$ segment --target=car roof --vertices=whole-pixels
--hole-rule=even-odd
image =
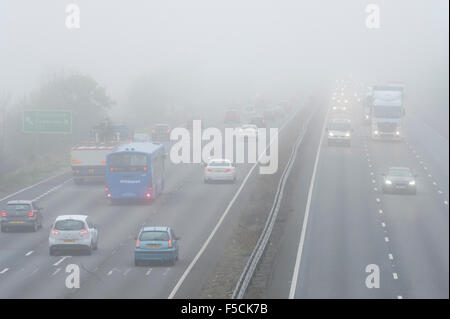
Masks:
[[[32,205],[33,203],[33,201],[29,200],[10,200],[12,201],[8,201],[7,204],[8,205],[23,204],[27,204]]]
[[[208,162],[210,163],[212,162],[221,163],[230,163],[232,162],[228,159],[220,158],[212,158],[211,160],[210,158]]]
[[[331,119],[329,123],[346,123],[350,124],[351,122],[351,120],[350,119],[340,118],[333,118],[335,119]]]
[[[141,228],[141,231],[169,231],[170,228],[166,226],[145,226]]]
[[[410,171],[410,168],[406,167],[389,167],[389,170],[406,170]]]
[[[56,221],[72,219],[73,220],[85,221],[88,217],[87,215],[73,214],[68,214],[64,215],[61,215],[56,218],[55,223]]]

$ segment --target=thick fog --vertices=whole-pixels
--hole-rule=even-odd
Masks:
[[[408,100],[407,108],[424,114],[424,119],[448,137],[448,0],[430,1],[390,0],[373,2],[380,7],[380,29],[369,29],[366,25],[367,14],[365,9],[369,1],[298,1],[238,0],[216,1],[207,0],[135,1],[113,0],[41,1],[1,0],[0,5],[0,91],[12,95],[9,108],[55,74],[76,72],[92,76],[117,103],[111,110],[111,114],[124,114],[135,100],[133,96],[137,86],[150,82],[159,87],[173,104],[206,105],[220,109],[227,104],[263,96],[276,99],[284,99],[295,95],[303,98],[319,85],[326,85],[336,78],[352,76],[368,85],[388,81],[400,81],[406,83]],[[80,29],[67,29],[66,24],[66,5],[76,3],[80,9]]]

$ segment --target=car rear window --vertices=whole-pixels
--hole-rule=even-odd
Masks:
[[[62,231],[66,230],[70,231],[71,230],[83,230],[85,227],[84,223],[81,221],[77,220],[73,220],[67,219],[69,220],[61,220],[56,222],[55,225],[55,229],[58,230],[62,230]]]
[[[140,238],[141,241],[168,241],[169,239],[169,235],[167,231],[145,231],[141,233]]]
[[[6,208],[7,213],[12,214],[22,214],[28,213],[31,209],[30,205],[26,204],[9,204],[11,205],[7,205],[7,210]]]
[[[231,166],[231,163],[227,162],[211,162],[207,165],[210,166]]]

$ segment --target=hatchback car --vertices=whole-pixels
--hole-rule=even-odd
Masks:
[[[416,194],[417,190],[416,185],[416,179],[417,175],[412,173],[410,169],[406,167],[389,167],[387,174],[383,174],[382,189],[383,193],[403,193]]]
[[[40,228],[42,228],[42,221],[41,208],[39,208],[35,202],[28,200],[14,200],[8,202],[5,209],[1,213],[0,221],[1,225],[1,232],[5,232],[11,229],[26,228],[36,231]]]
[[[176,236],[174,230],[169,227],[142,227],[136,239],[136,246],[134,252],[134,262],[135,266],[140,266],[142,263],[154,261],[167,262],[173,266],[178,259],[179,250],[178,241],[180,238]]]
[[[57,251],[76,250],[80,250],[85,251],[89,256],[92,252],[92,250],[97,250],[98,246],[98,233],[97,226],[93,224],[88,216],[84,215],[77,215],[64,215],[58,216],[53,224],[49,237],[49,254],[54,255]]]
[[[211,181],[226,181],[235,182],[236,176],[235,167],[233,167],[231,161],[227,159],[211,159],[206,165],[204,172],[204,182],[207,183]]]

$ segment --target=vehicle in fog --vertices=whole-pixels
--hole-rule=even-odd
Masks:
[[[1,232],[6,232],[12,229],[27,228],[36,231],[40,228],[42,228],[42,219],[41,208],[36,205],[33,201],[27,200],[13,200],[7,202],[6,208],[2,210],[0,218],[1,228]]]
[[[204,170],[204,175],[203,179],[206,184],[212,181],[228,181],[234,183],[236,179],[236,175],[235,168],[232,164],[230,160],[226,159],[212,159],[208,161]]]
[[[258,128],[262,128],[266,127],[266,125],[265,118],[263,116],[259,115],[254,115],[256,116],[251,117],[249,121],[249,125],[250,124],[256,125]]]
[[[349,103],[348,99],[337,99],[333,104],[331,109],[333,113],[345,113],[348,111]]]
[[[238,131],[238,137],[244,140],[244,141],[253,140],[257,140],[258,138],[258,128],[256,125],[252,124],[245,124],[241,126]]]
[[[226,111],[224,117],[224,122],[225,124],[236,123],[240,123],[240,114],[238,110],[234,109],[230,109]]]
[[[98,234],[97,226],[91,222],[90,218],[86,215],[72,214],[58,216],[53,223],[49,237],[49,255],[54,255],[59,252],[64,251],[83,251],[90,255],[93,250],[97,250],[99,237]]]
[[[151,142],[151,136],[149,134],[145,133],[135,133],[133,137],[133,142],[142,142],[144,143]]]
[[[374,86],[372,91],[371,106],[371,133],[372,139],[378,140],[382,139],[391,140],[403,140],[403,118],[405,114],[404,101],[404,90],[403,86],[395,85],[387,85],[385,86]]]
[[[73,179],[76,184],[79,184],[88,179],[93,179],[104,178],[105,174],[105,163],[106,155],[115,149],[119,145],[130,142],[133,135],[131,130],[125,124],[114,124],[108,121],[105,121],[91,129],[90,136],[90,141],[71,147],[71,164]]]
[[[134,252],[134,262],[135,266],[139,266],[145,262],[157,261],[162,262],[166,262],[173,266],[178,259],[179,251],[178,241],[180,238],[176,236],[174,230],[169,227],[154,226],[152,227],[144,227],[140,230],[136,240],[136,246]]]
[[[417,189],[416,184],[416,179],[417,175],[412,173],[410,169],[406,167],[390,167],[385,175],[383,173],[382,189],[383,193],[403,193],[416,194]]]
[[[171,130],[169,124],[161,123],[159,124],[155,124],[152,129],[152,140],[155,141],[169,141],[170,139],[170,132]]]
[[[342,145],[351,146],[351,141],[353,130],[350,119],[331,119],[328,124],[326,128],[327,136],[327,142],[329,146],[334,145]]]
[[[153,142],[151,143],[133,143],[119,146],[115,151],[107,155],[106,162],[106,185],[105,190],[107,199],[112,201],[123,199],[146,199],[148,200],[156,198],[162,191],[164,187],[164,172],[165,150],[163,144]]]

